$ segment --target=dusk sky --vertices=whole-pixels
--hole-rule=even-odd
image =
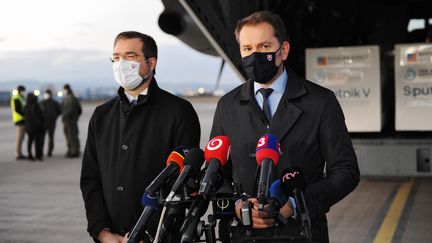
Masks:
[[[159,54],[156,79],[161,83],[194,83],[205,84],[213,86],[217,77],[221,59],[202,54],[192,49],[174,37],[162,32],[157,24],[158,18],[164,8],[161,0],[94,0],[90,1],[80,0],[68,1],[40,0],[34,1],[30,0],[14,1],[10,0],[2,3],[2,12],[0,19],[0,89],[6,89],[11,82],[20,81],[32,81],[40,83],[51,83],[59,86],[66,82],[78,85],[86,85],[90,87],[105,86],[116,86],[112,73],[112,69],[108,57],[112,54],[113,40],[117,33],[128,30],[136,30],[154,36],[159,48]],[[227,64],[222,77],[221,85],[236,87],[241,82]]]

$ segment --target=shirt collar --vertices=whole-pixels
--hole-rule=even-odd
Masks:
[[[125,91],[123,91],[129,101],[130,104],[132,101],[133,100],[138,100],[138,96],[136,97],[133,96],[129,94],[124,90]],[[148,86],[146,89],[142,91],[139,95],[147,95],[148,91]]]
[[[288,79],[288,75],[285,68],[284,68],[283,72],[278,79],[277,79],[267,88],[271,88],[275,91],[272,92],[282,93],[286,92],[285,91],[286,84]],[[262,88],[262,87],[259,83],[255,82],[254,83],[254,94],[257,94],[258,90]]]

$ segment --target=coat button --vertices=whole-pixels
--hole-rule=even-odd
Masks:
[[[121,186],[117,186],[116,190],[117,188],[117,191],[123,191],[125,189]]]
[[[124,150],[127,151],[128,150],[128,146],[124,144],[120,147]]]

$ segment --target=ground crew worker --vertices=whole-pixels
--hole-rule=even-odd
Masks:
[[[25,123],[24,112],[25,100],[24,96],[25,92],[25,87],[21,85],[19,85],[16,90],[13,94],[11,100],[12,118],[14,125],[15,123],[16,131],[16,144],[15,148],[16,152],[16,160],[25,159],[25,156],[22,154],[21,149],[24,138],[25,132]]]
[[[67,152],[64,156],[70,158],[78,157],[80,153],[80,144],[78,136],[79,131],[78,130],[78,119],[81,114],[82,110],[81,106],[78,100],[75,96],[69,84],[64,84],[64,99],[61,106],[62,112],[62,118],[64,126],[64,132],[66,140],[67,146]]]

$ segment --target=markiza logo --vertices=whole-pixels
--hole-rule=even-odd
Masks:
[[[222,146],[223,142],[222,140],[218,138],[215,138],[211,140],[207,145],[207,149],[212,151],[215,150],[219,149]]]
[[[229,207],[230,203],[228,199],[218,199],[216,202],[217,207],[221,209],[222,211]]]
[[[296,171],[294,172],[290,172],[285,174],[282,179],[283,182],[287,181],[293,178],[300,173]]]

